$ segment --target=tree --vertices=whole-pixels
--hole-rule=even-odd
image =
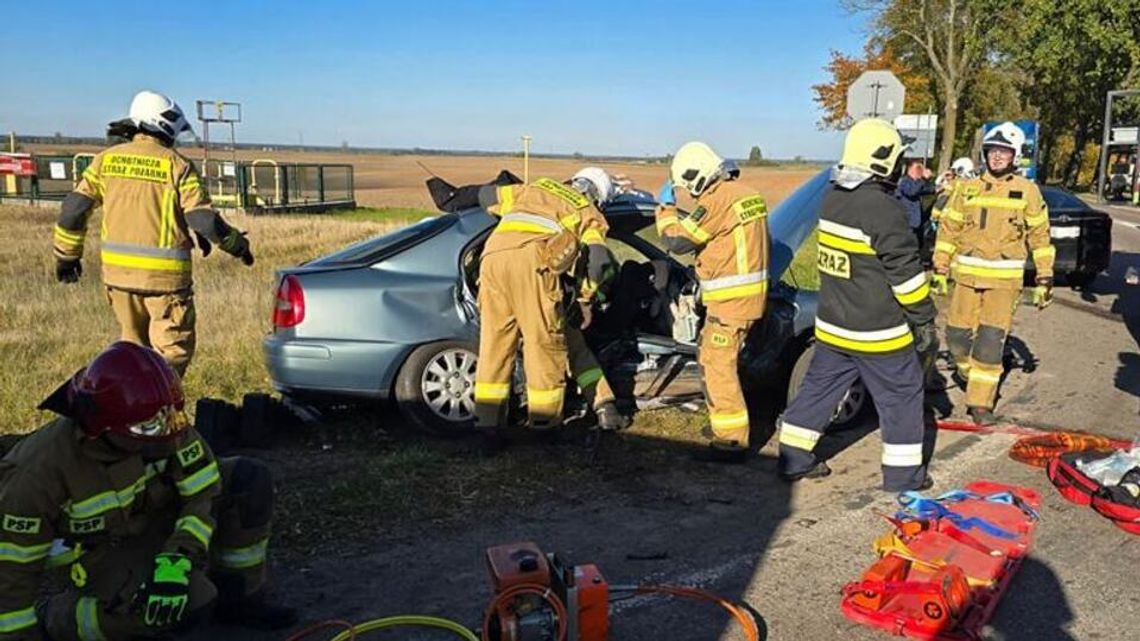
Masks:
[[[761,164],[763,161],[763,155],[760,146],[752,146],[749,155],[748,159],[747,164],[755,166]]]
[[[960,99],[967,86],[976,76],[997,38],[1011,34],[1005,29],[992,27],[1008,23],[1006,16],[1018,9],[1018,3],[1007,3],[1000,0],[843,0],[850,10],[873,13],[872,26],[874,35],[887,45],[901,51],[915,51],[924,57],[939,95],[942,122],[938,169],[939,173],[945,171],[953,157],[960,111]]]
[[[906,104],[909,112],[921,113],[934,109],[935,103],[931,91],[929,78],[893,49],[873,38],[865,45],[862,57],[853,57],[836,50],[830,52],[831,59],[824,68],[831,77],[831,82],[813,85],[814,100],[825,113],[817,124],[820,129],[847,129],[852,123],[846,112],[847,93],[851,84],[866,70],[888,70],[898,77],[906,89]]]

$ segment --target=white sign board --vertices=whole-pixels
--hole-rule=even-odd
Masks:
[[[56,162],[54,161],[49,163],[49,167],[50,179],[57,180],[65,180],[67,177],[66,166],[64,162]]]
[[[935,141],[937,133],[938,116],[933,114],[908,114],[899,116],[894,119],[894,124],[904,138],[910,140],[909,147],[905,154],[905,158],[932,158],[935,154]]]
[[[905,97],[905,88],[899,79],[891,72],[879,70],[869,70],[860,75],[850,86],[847,93],[847,114],[855,120],[871,117],[892,120],[903,113]]]
[[[1136,144],[1138,141],[1138,127],[1114,127],[1111,131],[1111,142],[1121,144]]]
[[[222,176],[232,177],[236,176],[236,169],[234,163],[223,163],[222,168]]]

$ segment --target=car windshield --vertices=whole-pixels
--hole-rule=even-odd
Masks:
[[[451,226],[459,219],[454,213],[424,219],[417,223],[391,232],[356,243],[344,249],[312,261],[309,265],[370,264],[407,248],[435,235]]]
[[[1056,188],[1045,188],[1042,193],[1047,206],[1051,210],[1079,210],[1088,209],[1089,207],[1086,203],[1070,193]]]

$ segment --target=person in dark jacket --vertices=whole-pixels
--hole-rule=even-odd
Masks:
[[[874,399],[881,423],[883,489],[894,492],[929,488],[932,484],[923,459],[923,370],[918,356],[938,349],[934,321],[936,311],[930,297],[930,289],[903,206],[893,195],[905,146],[896,128],[880,119],[865,119],[855,124],[847,135],[842,159],[831,175],[834,186],[824,197],[820,211],[818,261],[821,283],[815,328],[816,351],[798,393],[780,420],[779,463],[781,477],[789,481],[827,476],[831,469],[812,453],[843,396],[857,379],[862,379]]]
[[[922,200],[924,196],[935,194],[939,191],[931,179],[932,175],[929,169],[924,166],[923,160],[911,160],[907,166],[906,173],[899,179],[896,195],[905,207],[908,225],[915,234],[920,248],[923,242],[923,205]]]

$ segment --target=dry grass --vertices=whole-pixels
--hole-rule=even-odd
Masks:
[[[56,208],[0,206],[0,224],[6,231],[5,243],[0,244],[0,361],[6,365],[0,373],[0,433],[28,432],[47,417],[33,409],[39,400],[118,335],[118,329],[105,298],[99,275],[97,234],[89,234],[84,261],[85,272],[79,285],[62,285],[55,282],[50,244]],[[276,268],[314,258],[334,248],[393,228],[399,223],[347,220],[336,217],[277,216],[232,218],[231,222],[248,231],[257,260],[251,269],[217,250],[204,260],[195,252],[195,290],[198,313],[198,350],[185,381],[190,399],[209,396],[237,399],[251,391],[269,391],[270,385],[262,360],[260,338],[269,328]]]

